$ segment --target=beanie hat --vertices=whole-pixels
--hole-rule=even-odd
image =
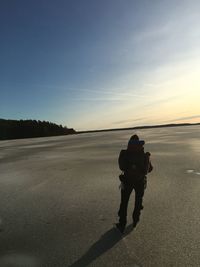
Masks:
[[[137,136],[136,134],[132,136],[131,137],[128,143],[128,147],[130,145],[139,145],[143,146],[145,143],[145,141],[143,140],[139,140],[138,134]]]

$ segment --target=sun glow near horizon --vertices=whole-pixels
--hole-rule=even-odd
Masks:
[[[195,60],[179,64],[176,66],[159,69],[148,81],[141,86],[140,93],[134,94],[135,91],[126,85],[126,90],[121,89],[120,97],[118,93],[114,94],[111,99],[107,98],[107,105],[110,105],[109,112],[107,109],[101,110],[95,114],[93,119],[88,120],[88,124],[92,126],[91,128],[95,129],[125,127],[130,127],[144,125],[172,123],[180,123],[184,122],[193,123],[200,122],[200,109],[199,105],[200,95],[200,81],[199,76],[200,64]],[[82,127],[84,128],[84,122]]]

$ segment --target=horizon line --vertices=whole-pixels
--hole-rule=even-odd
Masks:
[[[76,131],[76,134],[88,133],[95,132],[99,132],[116,131],[125,130],[140,129],[157,128],[168,127],[185,126],[187,126],[200,125],[200,122],[196,122],[198,123],[176,123],[164,124],[148,125],[137,126],[131,127],[115,128],[108,128],[104,129],[90,130]]]

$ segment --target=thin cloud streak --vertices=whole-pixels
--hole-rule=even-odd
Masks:
[[[72,101],[76,101],[81,102],[81,101],[88,102],[94,102],[98,101],[103,102],[118,102],[127,101],[127,99],[120,99],[104,98],[71,98]]]
[[[55,91],[60,90],[67,92],[81,92],[86,93],[86,92],[94,94],[100,94],[117,96],[124,97],[122,96],[130,97],[147,98],[147,96],[143,94],[131,93],[122,93],[118,92],[118,90],[125,91],[131,89],[121,88],[116,88],[117,91],[113,90],[107,90],[99,88],[93,89],[72,88],[68,88],[65,86],[52,86],[33,83],[34,84],[29,84],[29,86],[30,88],[35,87],[33,88],[38,88],[43,89],[41,88],[53,90]],[[11,83],[10,85],[6,83],[6,85],[4,82],[4,85],[0,85],[0,88],[8,88],[8,87],[12,88],[13,86]],[[19,86],[27,86],[23,83],[15,83]]]
[[[136,122],[141,121],[147,120],[149,118],[147,117],[143,117],[141,118],[133,119],[123,120],[112,122],[112,124],[118,124],[116,125],[120,124],[124,124]]]
[[[165,122],[171,122],[182,121],[196,119],[200,119],[200,113],[199,115],[195,115],[191,116],[180,117],[176,119],[168,120],[163,121]]]

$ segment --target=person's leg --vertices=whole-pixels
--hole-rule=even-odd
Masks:
[[[133,219],[133,224],[135,227],[137,223],[138,223],[140,215],[140,211],[143,209],[142,200],[143,202],[144,190],[144,184],[140,184],[140,185],[135,186],[135,205],[132,217]]]
[[[131,191],[132,193],[133,187],[131,186],[125,186],[124,189],[121,189],[121,200],[120,207],[118,213],[119,219],[119,223],[122,227],[126,227],[125,226],[127,222],[127,212],[128,202],[130,197]]]

